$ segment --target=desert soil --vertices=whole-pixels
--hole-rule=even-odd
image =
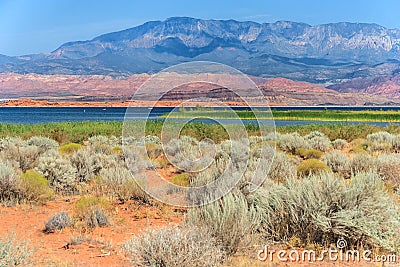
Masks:
[[[114,203],[115,211],[111,221],[111,225],[107,227],[91,229],[93,230],[68,228],[54,233],[46,234],[42,231],[47,220],[53,215],[61,211],[66,211],[71,214],[73,203],[76,199],[60,199],[55,201],[51,201],[42,206],[28,206],[24,205],[15,207],[0,207],[0,236],[2,237],[6,234],[15,233],[19,240],[28,240],[30,246],[34,248],[33,258],[35,262],[33,266],[131,266],[127,257],[120,246],[133,235],[137,235],[144,230],[159,227],[164,225],[180,223],[182,219],[182,212],[176,212],[169,208],[164,208],[141,205],[133,201],[122,204]]]

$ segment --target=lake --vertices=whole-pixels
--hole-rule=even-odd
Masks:
[[[95,107],[0,107],[0,123],[7,123],[30,124],[55,122],[76,121],[123,121],[126,109],[123,107],[111,107],[107,108]],[[350,107],[328,106],[330,107],[318,106],[307,107],[274,107],[270,109],[283,110],[323,110],[327,108],[330,110],[400,110],[400,107],[380,107],[376,106],[370,107]],[[332,123],[358,124],[358,122],[344,122],[310,121],[288,120],[278,120],[274,122],[278,126],[315,124]],[[174,109],[170,107],[156,107],[151,110],[150,119],[161,119],[160,116]],[[134,115],[134,119],[142,120],[146,118],[148,111],[147,107],[130,108]],[[384,126],[390,124],[383,122],[361,122],[364,124],[366,123],[380,126]],[[224,123],[235,123],[235,120],[224,120]],[[247,109],[242,107],[232,107],[237,110]],[[245,119],[244,123],[250,123],[255,121]],[[195,121],[207,121],[199,119]]]

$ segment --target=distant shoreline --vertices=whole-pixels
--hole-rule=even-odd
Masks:
[[[119,101],[60,101],[36,100],[28,98],[14,100],[13,99],[0,102],[0,107],[77,107],[99,107],[103,108],[112,107],[178,107],[183,103],[180,101],[174,101],[170,100],[164,101],[157,101],[154,105],[154,101],[131,100]],[[268,106],[272,109],[276,107],[311,108],[363,108],[375,108],[377,107],[382,108],[399,107],[399,105],[287,105],[279,103],[249,103],[247,106],[240,102],[224,102],[224,104],[234,107],[259,107]],[[213,107],[220,106],[218,102],[184,102],[185,107],[194,107],[198,106],[205,107]]]
[[[75,101],[52,101],[44,100],[22,99],[16,100],[10,100],[0,103],[0,107],[103,107],[101,108],[113,107],[176,107],[181,105],[182,101],[143,101],[139,100],[113,101],[108,102],[94,101],[87,101],[83,102]],[[212,107],[219,106],[219,102],[185,102],[185,107],[197,107],[195,106]],[[224,104],[231,106],[240,107],[249,107],[240,102],[224,102]],[[273,103],[268,103],[268,106],[287,106],[281,104]],[[258,103],[249,103],[253,106],[266,106],[266,103],[260,103],[264,105],[261,105]]]

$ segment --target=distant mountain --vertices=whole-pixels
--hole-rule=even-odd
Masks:
[[[335,23],[312,26],[304,23],[282,21],[271,23],[240,22],[232,20],[205,20],[183,17],[148,22],[140,26],[117,32],[102,35],[88,41],[70,42],[62,45],[50,54],[42,54],[17,57],[8,57],[0,56],[0,72],[34,73],[43,74],[69,74],[82,75],[95,74],[117,76],[128,76],[135,73],[152,73],[174,64],[196,60],[208,60],[228,64],[248,74],[265,77],[284,77],[292,79],[328,84],[340,82],[344,80],[381,75],[391,75],[400,71],[400,31],[396,29],[388,29],[376,24],[354,23]]]
[[[134,93],[151,75],[145,74],[135,74],[123,79],[100,75],[53,75],[5,73],[0,75],[0,98],[5,99],[32,98],[37,99],[77,101],[118,101],[130,99]],[[251,77],[263,92],[267,101],[271,103],[283,105],[331,105],[329,104],[341,105],[392,104],[392,102],[400,102],[400,100],[394,101],[381,95],[377,96],[371,94],[361,93],[344,93],[322,87],[322,86],[305,82],[298,82],[283,78],[271,78],[265,79],[257,77]],[[163,100],[179,100],[193,98],[210,97],[228,97],[231,93],[223,88],[205,83],[194,83],[190,84],[184,84],[180,87],[177,87],[169,93],[164,96]],[[218,80],[228,80],[232,81],[233,77],[228,75],[218,74],[213,75],[219,75]],[[192,80],[203,80],[201,77],[194,75]]]
[[[328,87],[339,92],[354,93],[363,93],[377,95],[385,96],[391,99],[400,100],[400,73],[396,73],[398,74],[384,76],[365,78],[363,79],[359,78],[355,79],[342,83],[330,86]]]

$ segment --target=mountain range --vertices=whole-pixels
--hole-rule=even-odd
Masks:
[[[322,83],[332,83],[353,78],[392,74],[400,71],[400,30],[386,28],[376,24],[354,23],[335,23],[312,26],[304,23],[281,21],[273,23],[240,22],[232,20],[205,20],[183,17],[176,17],[161,21],[154,21],[132,28],[99,36],[91,40],[65,43],[49,54],[39,54],[14,57],[0,56],[0,72],[34,73],[43,74],[95,74],[117,76],[126,76],[135,73],[152,73],[178,63],[197,60],[210,60],[230,65],[248,74],[265,77],[284,77],[292,79]]]
[[[316,83],[335,91],[343,93],[361,93],[400,99],[400,84],[398,76],[400,72],[400,30],[386,28],[376,24],[340,22],[313,26],[303,23],[284,21],[272,23],[241,22],[233,20],[206,20],[184,17],[175,17],[162,21],[152,21],[136,27],[99,36],[90,40],[65,43],[51,53],[46,53],[13,57],[0,55],[0,73],[10,73],[36,75],[62,75],[84,76],[91,75],[111,77],[114,79],[125,79],[135,74],[150,74],[172,65],[190,61],[214,61],[229,65],[251,75],[266,78],[282,77],[297,81]],[[379,91],[383,85],[386,90]]]

